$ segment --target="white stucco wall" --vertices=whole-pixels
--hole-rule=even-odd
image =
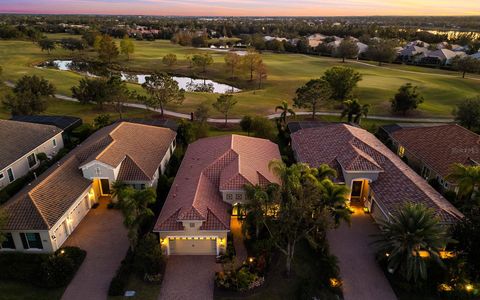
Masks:
[[[11,168],[14,174],[15,180],[27,174],[31,170],[33,170],[39,166],[39,160],[37,159],[37,163],[30,169],[28,162],[28,158],[32,153],[36,155],[40,153],[45,153],[47,156],[52,157],[56,155],[60,149],[64,148],[64,144],[62,136],[62,131],[52,138],[46,141],[42,144],[36,148],[30,151],[13,163],[8,166],[2,170],[0,170],[0,174],[3,174],[3,178],[0,181],[0,188],[4,187],[10,183],[9,176],[8,178],[7,170]],[[54,138],[56,142],[56,146],[53,145]]]

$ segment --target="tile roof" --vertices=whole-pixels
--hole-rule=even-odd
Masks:
[[[201,139],[189,145],[166,201],[155,226],[154,231],[184,230],[178,220],[205,220],[200,230],[228,230],[230,225],[229,204],[223,201],[220,191],[221,188],[236,190],[241,189],[247,183],[256,184],[279,183],[278,178],[267,168],[270,161],[281,158],[277,145],[267,140],[237,135],[224,136]]]
[[[0,120],[0,140],[2,144],[0,148],[0,171],[31,151],[55,136],[63,131],[59,128],[51,125],[36,124],[9,120]]]
[[[398,129],[391,134],[391,137],[402,145],[405,149],[427,165],[435,172],[444,177],[450,174],[452,165],[458,163],[469,165],[475,165],[480,163],[480,137],[479,135],[456,124],[446,124],[446,125],[412,128],[406,128]]]
[[[63,116],[39,115],[33,115],[31,116],[13,116],[10,120],[32,123],[43,124],[48,125],[52,125],[62,129],[63,130],[67,131],[71,130],[76,127],[80,126],[82,123],[82,119],[78,118],[79,117]]]
[[[158,169],[161,160],[167,151],[162,145],[171,143],[176,134],[172,131],[167,129],[123,122],[119,122],[101,129],[94,133],[85,141],[74,149],[56,164],[50,168],[1,207],[5,210],[9,217],[4,230],[50,230],[78,198],[84,192],[91,186],[91,181],[83,177],[80,166],[91,158],[103,153],[115,142],[119,145],[129,145],[124,147],[117,147],[114,155],[120,155],[121,149],[125,150],[124,156],[126,165],[120,168],[120,174],[127,178],[146,178],[142,172],[145,161],[149,161],[152,166]],[[134,162],[129,155],[133,147],[131,143],[143,141],[149,145],[138,145],[134,148],[139,152],[134,157],[145,156],[140,160],[142,168],[136,167],[138,162]],[[153,145],[158,146],[156,151],[152,150]]]
[[[299,161],[308,163],[315,167],[325,163],[335,167],[335,160],[345,152],[353,152],[355,147],[360,149],[376,162],[383,171],[379,173],[378,179],[372,182],[370,186],[377,201],[390,212],[394,212],[400,204],[406,201],[420,202],[436,210],[444,223],[451,223],[464,216],[437,192],[422,178],[410,168],[397,156],[378,140],[375,136],[363,129],[344,124],[331,124],[320,127],[301,130],[291,135],[293,148]],[[370,171],[368,165],[364,171]],[[360,166],[355,170],[361,170]]]

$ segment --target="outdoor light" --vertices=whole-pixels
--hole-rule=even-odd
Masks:
[[[254,260],[251,256],[249,259],[250,264],[251,262],[252,264]]]
[[[64,252],[66,251],[62,249],[60,252],[62,254],[66,253]]]
[[[467,292],[471,292],[474,288],[472,284],[467,284],[466,283],[465,288]]]
[[[453,287],[446,283],[443,283],[439,285],[438,288],[439,291],[449,292],[453,290]]]
[[[385,253],[385,256],[388,257],[389,257],[390,254],[389,253]]]
[[[341,286],[341,281],[339,279],[335,278],[331,278],[329,279],[330,283],[330,286],[334,288]]]

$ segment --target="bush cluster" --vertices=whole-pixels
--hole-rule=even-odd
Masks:
[[[82,263],[86,255],[86,252],[76,247],[66,247],[56,251],[54,254],[35,254],[15,252],[4,253],[0,253],[0,280],[11,280],[32,283],[41,287],[45,287],[50,288],[66,286],[72,279]]]

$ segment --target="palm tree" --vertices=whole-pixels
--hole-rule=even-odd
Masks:
[[[324,179],[321,183],[322,192],[321,199],[323,205],[334,219],[335,226],[338,227],[338,226],[342,220],[350,224],[350,217],[351,213],[347,205],[347,201],[350,190],[344,185],[335,184],[329,179]]]
[[[154,217],[153,211],[148,206],[156,202],[156,192],[151,188],[137,190],[128,185],[123,191],[119,200],[119,206],[124,216],[124,224],[128,230],[128,237],[130,241],[130,248],[133,250],[137,244],[141,226],[145,224],[145,222]]]
[[[336,170],[331,168],[328,164],[321,164],[317,169],[318,173],[317,174],[317,178],[321,181],[328,178],[336,178],[337,176],[337,172]]]
[[[379,222],[381,233],[376,235],[377,238],[374,243],[378,245],[381,254],[385,255],[388,263],[388,268],[389,272],[394,273],[398,271],[407,281],[413,281],[415,283],[420,279],[426,280],[427,276],[427,259],[431,259],[442,266],[439,252],[451,241],[448,237],[446,230],[440,223],[440,221],[433,210],[422,204],[406,202],[388,221]]]
[[[470,195],[470,199],[473,199],[475,196],[475,194],[480,185],[480,166],[467,166],[457,163],[452,166],[452,172],[446,178],[453,180],[458,184],[459,190],[459,194],[465,196]]]
[[[368,104],[361,105],[358,100],[359,99],[351,99],[343,102],[343,106],[344,108],[341,114],[341,119],[342,119],[346,116],[348,116],[348,122],[353,122],[357,124],[360,124],[360,120],[362,116],[368,117],[367,116],[369,111],[370,105]]]
[[[289,115],[295,117],[296,115],[295,111],[291,108],[289,106],[287,101],[283,101],[281,105],[275,107],[275,112],[278,112],[276,111],[281,110],[280,118],[283,123],[283,124],[287,124],[287,118]]]
[[[269,195],[261,186],[257,185],[247,185],[244,187],[246,192],[246,196],[249,201],[246,205],[247,215],[247,220],[251,220],[254,224],[255,230],[255,236],[258,240],[260,233],[261,228],[262,230],[265,215],[264,212],[267,211],[263,208],[268,205],[269,201]]]

